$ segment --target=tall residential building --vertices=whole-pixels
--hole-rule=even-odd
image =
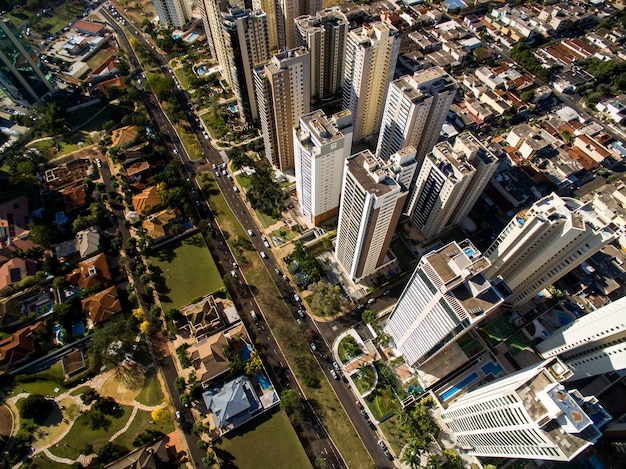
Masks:
[[[350,110],[354,118],[354,132],[353,141],[358,142],[378,132],[385,98],[395,70],[400,44],[399,31],[392,26],[382,22],[376,22],[371,24],[366,24],[349,32],[346,46],[342,104],[344,109]]]
[[[276,0],[252,0],[252,9],[257,10],[261,10],[265,13],[267,18],[268,38],[270,50],[274,53],[279,51],[278,32],[278,27],[276,11]]]
[[[37,52],[33,50],[14,25],[8,19],[0,18],[0,91],[7,95],[13,102],[26,106],[41,102],[46,95],[55,91],[55,86],[47,71],[39,60]]]
[[[597,429],[612,418],[597,402],[581,396],[579,392],[566,390],[561,383],[572,374],[558,359],[554,358],[529,367],[480,387],[463,396],[442,412],[441,417],[456,437],[457,445],[463,452],[480,457],[513,458],[565,461],[570,461],[598,440],[602,433]]]
[[[260,65],[265,64],[271,58],[268,38],[267,17],[263,11],[259,10],[252,11],[224,3],[219,3],[215,0],[203,0],[201,3],[205,28],[208,26],[207,36],[211,54],[219,63],[222,75],[235,95],[240,115],[248,121],[255,121],[259,119],[254,87],[253,70]]]
[[[160,22],[170,28],[183,28],[186,23],[191,19],[191,2],[188,0],[152,0]]]
[[[290,49],[297,46],[295,28],[295,19],[303,15],[314,15],[320,10],[322,10],[322,0],[276,0],[276,11],[278,30],[278,35],[279,47],[282,49],[286,48]]]
[[[387,258],[388,249],[408,194],[408,189],[398,182],[406,172],[410,174],[415,171],[414,149],[402,150],[391,159],[396,161],[393,167],[374,155],[368,150],[355,154],[346,160],[344,169],[335,253],[337,259],[352,280],[358,281],[374,273],[388,263]]]
[[[624,369],[626,368],[626,296],[617,300],[594,311],[559,329],[536,346],[537,351],[545,358],[557,356],[574,372],[571,380],[575,380]]]
[[[412,76],[407,75],[391,82],[386,99],[377,146],[376,154],[386,160],[391,154],[408,145],[414,146],[417,151],[417,159],[419,166],[426,155],[436,143],[448,112],[452,104],[458,88],[455,80],[439,67],[435,67],[417,72]]]
[[[384,330],[390,335],[396,348],[409,366],[418,367],[424,364],[469,329],[473,327],[504,302],[504,298],[510,293],[502,282],[489,282],[482,273],[490,264],[473,245],[468,239],[459,243],[453,242],[423,256],[393,310]]]
[[[318,11],[314,16],[310,15],[302,16],[296,19],[296,45],[305,47],[309,50],[311,58],[311,96],[317,98],[325,98],[333,96],[340,91],[343,84],[344,65],[347,35],[349,30],[349,23],[345,15],[335,8]]]
[[[345,162],[351,154],[352,134],[352,114],[346,110],[335,114],[329,118],[320,109],[300,117],[298,126],[294,128],[294,155],[296,186],[299,204],[303,215],[314,225],[318,225],[333,218],[338,215],[339,203]]]
[[[484,254],[492,263],[486,273],[488,278],[501,277],[515,293],[506,301],[513,305],[518,305],[530,300],[539,292],[572,270],[615,239],[616,235],[598,216],[591,204],[585,204],[573,198],[560,197],[554,193],[539,200],[529,208],[521,211],[512,219]]]
[[[407,211],[412,221],[428,241],[448,230],[460,225],[467,216],[498,167],[498,159],[468,131],[457,136],[453,145],[447,142],[438,143],[424,159],[412,191]]]
[[[310,111],[310,83],[308,79],[310,72],[309,52],[304,48],[297,48],[273,56],[270,62],[263,67],[255,69],[255,84],[257,92],[266,156],[272,164],[283,172],[294,167],[293,127],[297,126],[299,117],[306,114]]]

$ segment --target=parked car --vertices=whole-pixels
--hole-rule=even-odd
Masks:
[[[255,310],[251,311],[251,314],[252,318],[255,322],[259,320],[259,317],[255,311],[253,311]]]
[[[264,244],[266,248],[270,248],[271,250],[271,247],[268,241],[266,240],[265,239]]]
[[[363,409],[363,406],[361,402],[357,400],[358,401],[355,401],[356,406],[361,410]]]
[[[261,250],[260,255],[263,259],[267,259],[268,257],[266,253],[262,251]]]
[[[316,347],[315,343],[311,342],[310,345],[310,347],[312,351],[316,351],[317,348]]]
[[[376,300],[376,298],[371,298],[367,300],[367,304],[373,304]]]
[[[374,423],[370,421],[368,421],[368,426],[369,426],[371,430],[376,431],[377,429]]]
[[[388,449],[384,449],[383,453],[387,458],[388,460],[393,461],[394,458],[393,457],[389,451]]]
[[[363,409],[361,409],[360,412],[363,417],[369,420],[369,416],[365,410]]]
[[[332,364],[334,368],[336,371],[340,371],[340,367],[336,361],[335,360]]]
[[[330,373],[332,377],[336,380],[337,380],[341,379],[339,377],[335,371],[336,370],[330,369]]]
[[[382,449],[384,450],[388,448],[387,447],[385,443],[384,443],[382,439],[379,439],[377,442],[378,446]]]
[[[299,317],[300,318],[304,318],[305,316],[304,311],[300,309],[297,312],[297,313]]]

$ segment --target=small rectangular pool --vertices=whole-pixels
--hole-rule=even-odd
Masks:
[[[502,367],[498,364],[494,363],[493,361],[489,361],[489,362],[482,366],[481,365],[481,369],[485,375],[487,375],[492,374],[494,377],[501,372],[502,372]]]
[[[477,379],[478,379],[478,375],[475,371],[452,386],[440,395],[440,400],[445,401],[450,398],[454,395],[462,390],[463,388]]]

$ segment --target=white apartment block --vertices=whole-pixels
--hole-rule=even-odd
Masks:
[[[444,123],[457,91],[456,81],[439,66],[429,69],[417,72],[412,76],[405,76],[391,82],[386,99],[377,146],[376,154],[385,159],[402,148],[409,145],[417,148],[417,160],[419,165],[426,154],[431,151],[439,136],[440,131]]]
[[[553,358],[529,367],[480,387],[461,397],[442,412],[441,418],[455,435],[457,446],[463,452],[480,457],[513,458],[559,461],[570,461],[598,440],[602,436],[597,426],[610,421],[610,415],[595,402],[593,406],[576,391],[570,392],[560,383],[570,377],[571,371],[557,359]],[[596,425],[589,415],[593,412],[601,412],[603,419]]]
[[[342,197],[340,206],[337,236],[335,248],[335,256],[352,281],[358,281],[374,273],[386,264],[387,252],[408,194],[408,190],[396,181],[397,173],[388,167],[381,159],[374,156],[368,149],[352,156],[346,160],[341,193]],[[405,171],[414,170],[414,160],[405,161]]]
[[[377,133],[379,129],[384,103],[389,84],[393,78],[400,46],[400,38],[398,30],[393,27],[382,22],[376,22],[350,31],[348,35],[346,49],[342,103],[343,108],[351,111],[354,119],[354,142],[358,142]]]
[[[344,66],[347,36],[349,29],[349,23],[345,15],[335,8],[321,10],[314,15],[305,15],[296,19],[296,45],[308,48],[311,58],[311,97],[324,98],[332,96],[340,91],[343,83]]]
[[[161,24],[171,28],[183,28],[191,17],[191,2],[188,0],[153,0],[153,3]]]
[[[536,346],[537,351],[545,358],[557,356],[568,366],[573,373],[572,380],[595,376],[606,373],[626,369],[626,296],[596,310],[559,329]]]
[[[447,230],[460,225],[467,216],[498,167],[498,159],[488,150],[470,132],[465,132],[456,137],[453,146],[448,142],[442,142],[436,145],[423,161],[410,197],[407,211],[412,221],[427,240],[433,239]]]
[[[257,67],[254,74],[254,78],[259,112],[263,134],[266,156],[273,166],[283,172],[294,167],[293,129],[298,123],[299,117],[306,114],[310,111],[310,63],[308,51],[304,48],[300,47],[273,56],[270,62],[263,67]]]
[[[468,239],[459,243],[453,242],[423,256],[394,308],[384,329],[393,339],[394,347],[409,366],[418,367],[434,357],[466,331],[474,326],[498,307],[510,292],[502,282],[489,282],[482,273],[490,264],[473,245]]]
[[[318,226],[324,222],[336,217],[338,213],[345,162],[351,155],[352,139],[352,114],[346,110],[335,114],[329,118],[320,109],[300,117],[298,126],[294,128],[294,158],[296,182],[296,190],[301,211],[311,224]]]
[[[521,211],[512,219],[490,246],[484,254],[492,263],[485,273],[489,279],[500,277],[509,285],[514,294],[506,301],[513,305],[520,305],[530,300],[539,292],[572,270],[615,239],[616,235],[598,216],[591,204],[585,204],[573,198],[562,198],[553,193],[539,200],[529,208]]]

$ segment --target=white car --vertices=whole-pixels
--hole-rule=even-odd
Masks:
[[[102,163],[101,159],[97,158],[96,161],[97,167],[100,168],[102,167]]]
[[[250,236],[254,236],[254,232],[252,230],[248,229],[247,232],[249,235]]]
[[[336,370],[330,369],[330,373],[332,377],[336,380],[339,380],[339,377],[335,371]]]
[[[268,259],[268,257],[265,252],[261,251],[260,254],[260,256],[264,259]]]
[[[217,167],[215,163],[214,164],[213,162],[212,167],[214,170],[218,168]]]
[[[367,300],[367,304],[373,304],[376,300],[375,298],[371,298]]]
[[[217,171],[215,173],[217,177],[220,177],[220,173],[221,172]]]
[[[265,247],[269,249],[270,247],[271,249],[271,247],[268,241],[267,240],[265,241],[264,242]]]
[[[315,343],[311,342],[313,343],[310,343],[310,347],[312,351],[316,351],[316,347]]]

